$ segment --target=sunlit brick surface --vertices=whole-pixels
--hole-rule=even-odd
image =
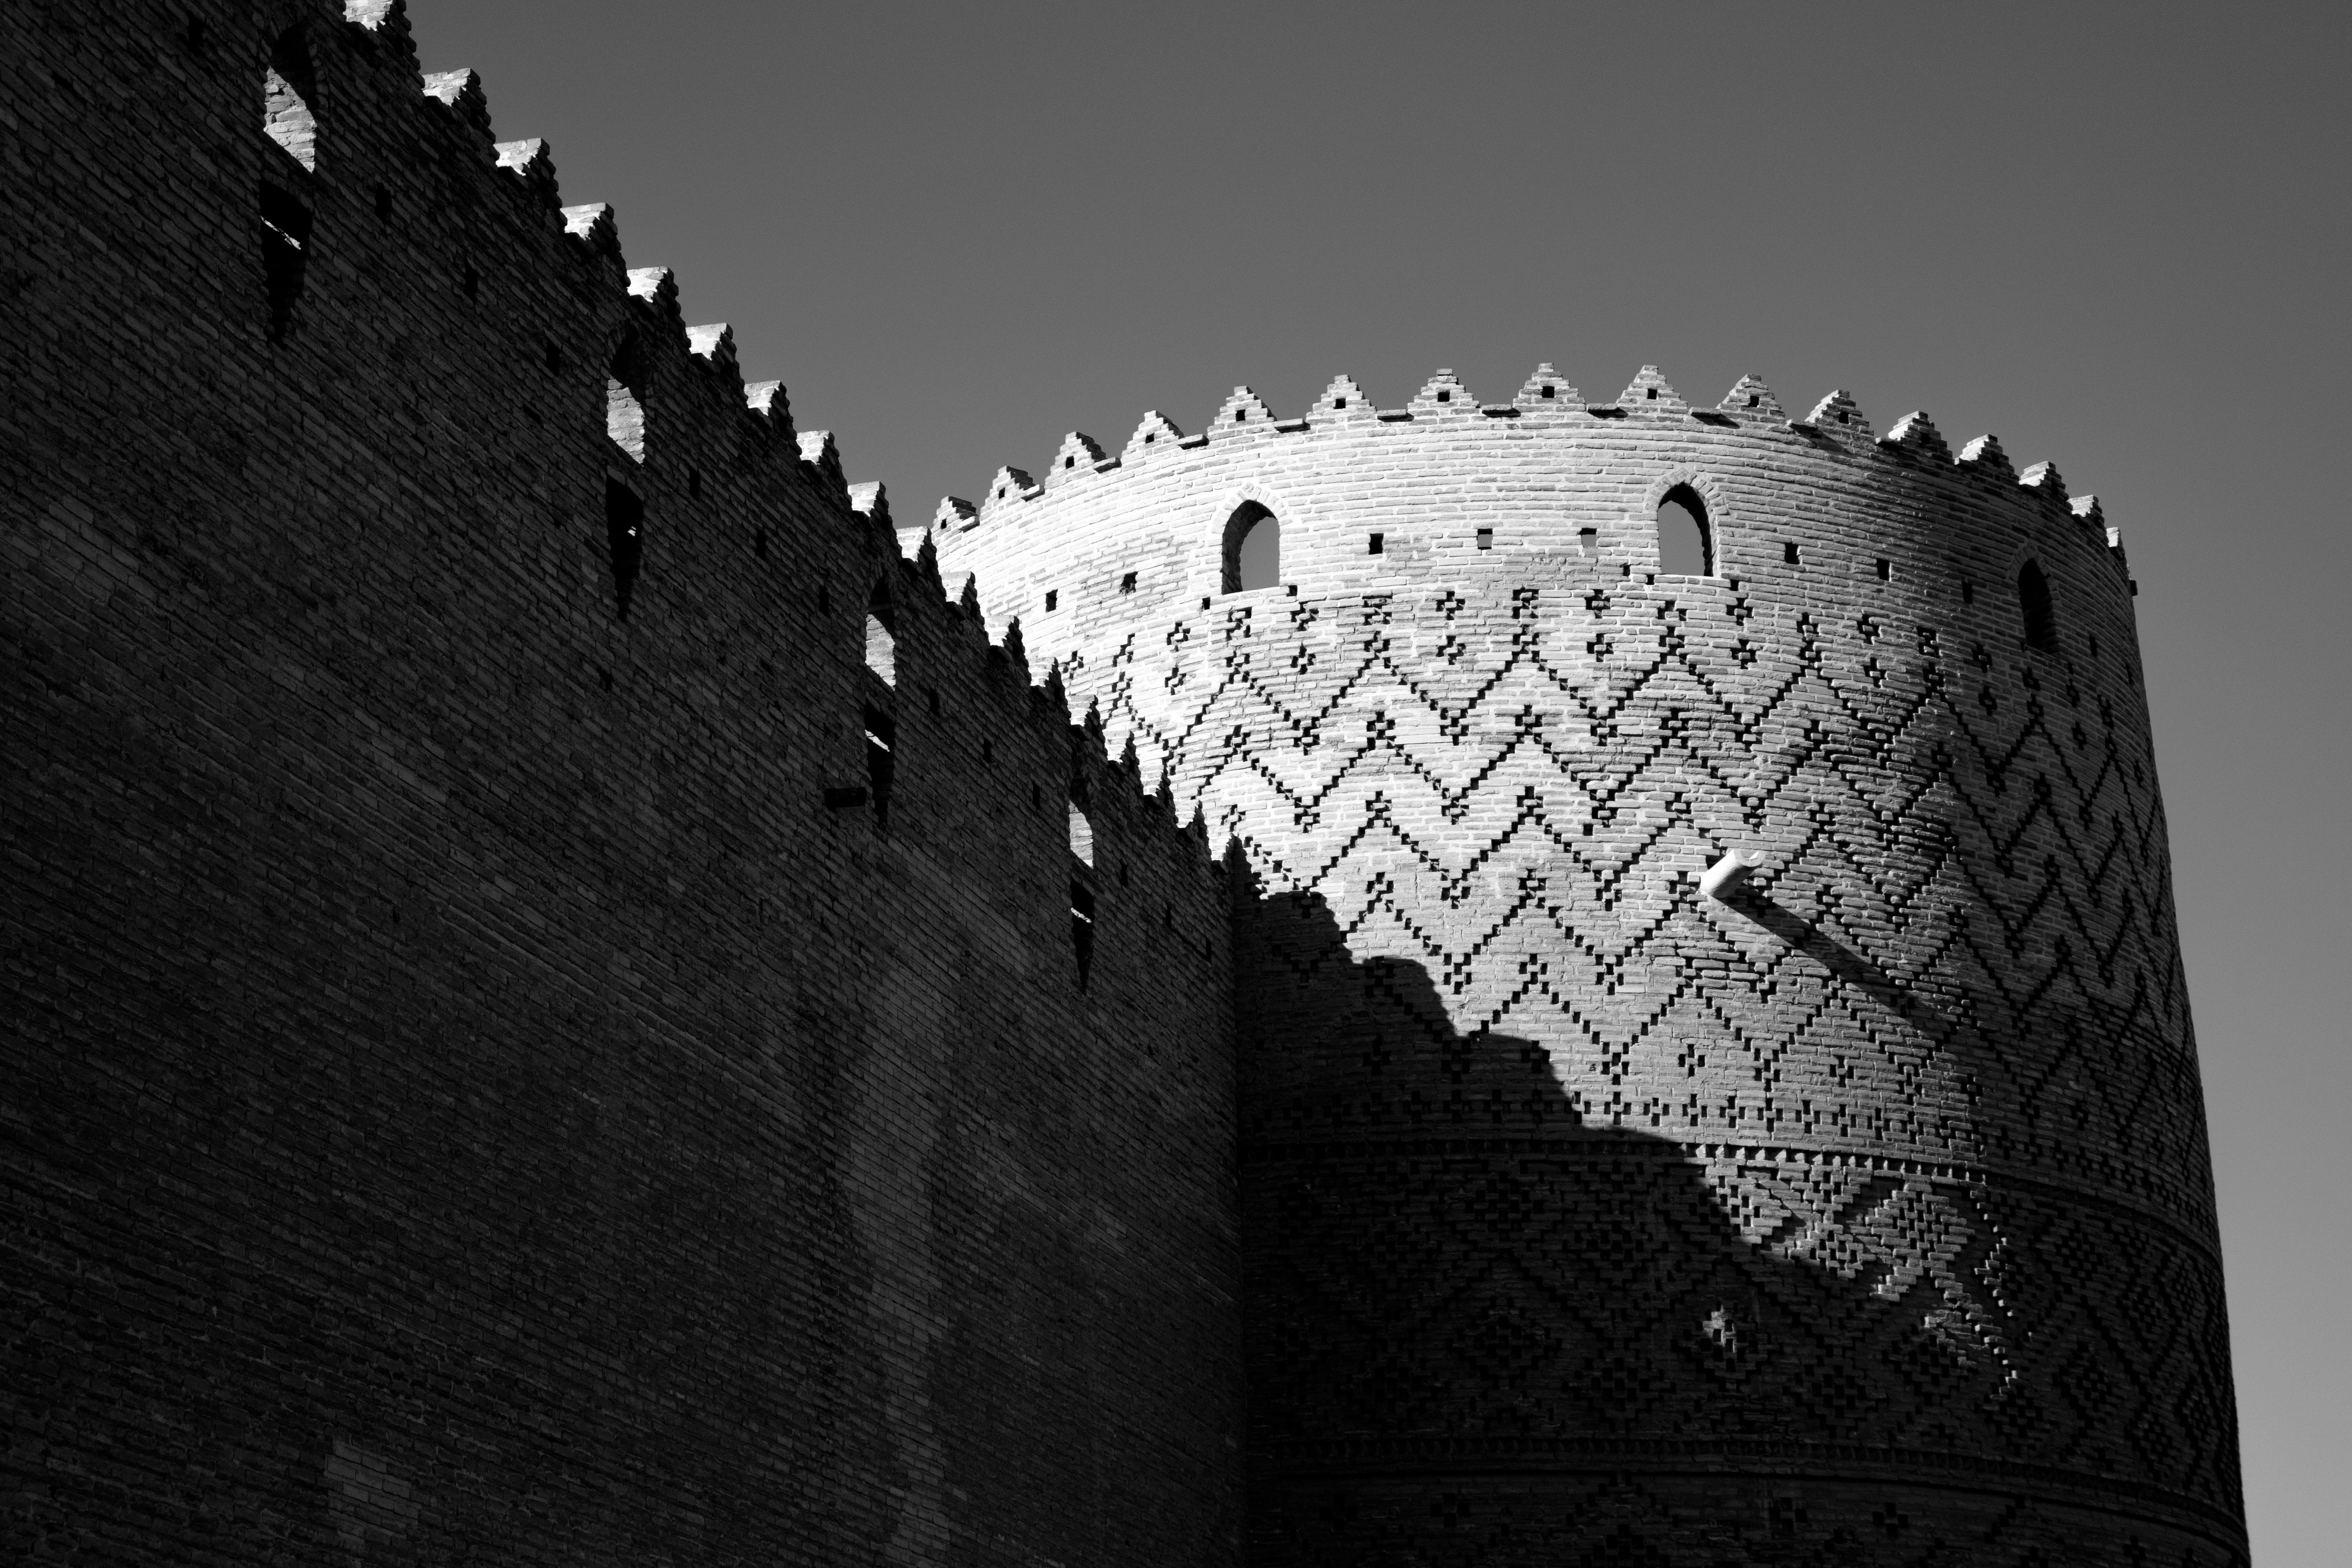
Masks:
[[[2126,570],[2097,510],[2044,466],[2020,477],[1990,440],[1955,456],[1922,416],[1883,437],[1841,395],[1793,421],[1757,381],[1699,410],[1648,370],[1611,404],[1591,407],[1547,366],[1508,405],[1485,405],[1443,372],[1404,409],[1376,411],[1345,378],[1296,421],[1239,392],[1195,438],[1150,419],[1114,462],[1074,438],[1037,486],[1018,474],[935,521],[949,581],[972,571],[991,618],[1020,616],[1028,645],[1220,835],[1238,837],[1266,896],[1240,937],[1253,1547],[1260,1562],[1728,1562],[2211,1563],[2242,1560],[2233,1410],[2205,1136]],[[1251,503],[1279,519],[1283,586],[1224,593],[1225,520]],[[1654,516],[1675,485],[1702,498],[1716,554],[1711,576],[1660,574]],[[2055,646],[2029,647],[2017,583],[2031,560],[2053,584]],[[1733,848],[1762,861],[1748,887],[1719,903],[1697,892],[1698,872]]]

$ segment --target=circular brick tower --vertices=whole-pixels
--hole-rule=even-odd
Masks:
[[[2234,1414],[2209,1162],[2126,565],[2097,509],[2045,465],[2018,475],[1989,437],[1954,455],[1920,414],[1879,435],[1843,394],[1792,420],[1756,380],[1699,409],[1646,369],[1614,404],[1591,405],[1545,366],[1509,405],[1481,405],[1444,372],[1404,409],[1377,410],[1343,377],[1301,419],[1279,419],[1244,389],[1191,438],[1154,414],[1116,458],[1074,434],[1040,482],[1004,469],[977,507],[949,500],[931,525],[951,584],[971,572],[992,622],[1019,617],[1027,650],[1244,858],[1258,896],[1241,910],[1243,1131],[1254,1563],[2243,1563]],[[1680,558],[1660,555],[1660,509],[1696,523]]]

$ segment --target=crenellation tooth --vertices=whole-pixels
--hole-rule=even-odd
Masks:
[[[1253,434],[1270,431],[1275,422],[1272,411],[1250,386],[1238,384],[1221,406],[1205,434],[1225,435],[1230,431]]]
[[[631,268],[627,272],[627,289],[631,296],[646,303],[666,304],[675,308],[678,299],[678,289],[674,273],[667,267]]]
[[[2019,476],[2018,482],[2021,487],[2032,490],[2048,501],[2061,507],[2065,505],[2067,498],[2064,483],[2054,463],[2044,460],[2031,466]]]
[[[1779,423],[1787,416],[1769,386],[1760,376],[1748,373],[1741,376],[1718,405],[1718,410],[1738,419]]]
[[[1122,462],[1132,464],[1151,451],[1171,449],[1180,446],[1185,438],[1181,430],[1158,410],[1147,411],[1122,453]]]
[[[724,382],[740,383],[740,372],[730,326],[722,322],[686,328],[686,339],[689,353],[703,363]]]
[[[1655,365],[1644,365],[1621,395],[1615,405],[1628,414],[1687,415],[1690,407],[1667,382]]]
[[[1949,447],[1925,411],[1915,411],[1903,416],[1879,441],[1880,446],[1927,461],[1947,465],[1952,460]]]
[[[1477,402],[1451,369],[1442,369],[1433,374],[1406,407],[1415,419],[1426,419],[1440,416],[1475,416],[1478,411]]]
[[[1094,471],[1108,461],[1101,447],[1083,432],[1072,431],[1066,435],[1047,470],[1045,483],[1052,485],[1065,479]]]
[[[425,75],[422,79],[423,96],[439,105],[455,126],[464,128],[484,153],[488,153],[494,143],[486,96],[478,74],[468,68]]]
[[[494,147],[498,167],[520,183],[530,195],[547,207],[561,208],[555,166],[546,140],[535,138],[498,143]]]
[[[1317,422],[1330,420],[1368,419],[1373,416],[1372,405],[1359,384],[1349,376],[1343,374],[1336,376],[1308,411],[1307,418]]]
[[[1870,422],[1850,393],[1839,388],[1823,396],[1803,421],[1790,421],[1790,427],[1851,448],[1866,448],[1875,441]]]
[[[746,385],[744,392],[746,406],[761,422],[789,439],[796,439],[789,401],[783,382],[770,380]]]
[[[2014,471],[1997,437],[1986,433],[1965,444],[1958,456],[1958,464],[1962,471],[1993,479],[2005,484],[2015,480]]]
[[[560,208],[567,237],[593,255],[617,258],[619,252],[616,216],[611,204],[593,203]]]
[[[848,504],[847,489],[838,448],[831,431],[819,430],[799,433],[797,442],[801,461],[817,483],[821,492],[846,510]]]
[[[1585,407],[1585,401],[1580,391],[1558,373],[1549,362],[1541,362],[1521,387],[1515,402],[1523,414],[1554,411],[1564,413],[1580,411]]]
[[[886,486],[882,481],[865,481],[846,486],[845,493],[850,510],[873,521],[889,526],[891,521]]]

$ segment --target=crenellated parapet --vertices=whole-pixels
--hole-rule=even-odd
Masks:
[[[745,381],[732,330],[724,323],[689,325],[674,271],[628,263],[611,205],[565,202],[547,139],[498,140],[483,80],[470,69],[422,74],[399,0],[281,5],[263,22],[194,18],[180,45],[213,68],[197,85],[230,107],[221,117],[265,190],[281,186],[301,212],[298,269],[283,281],[256,275],[248,247],[229,246],[214,261],[228,293],[247,296],[227,318],[250,331],[240,351],[263,350],[279,379],[344,378],[367,361],[415,364],[419,389],[428,375],[472,379],[519,411],[488,442],[508,444],[587,529],[605,577],[604,603],[640,626],[656,617],[673,571],[707,578],[717,555],[818,563],[849,544],[884,563],[900,555],[882,486],[850,484],[833,433],[797,429],[782,381]],[[238,53],[249,37],[268,44],[272,97],[247,116],[233,108],[264,74],[244,80]],[[1101,449],[1074,434],[1047,480],[1106,462]],[[989,492],[991,507],[1043,490],[1027,474],[1007,468]],[[933,574],[932,590],[957,627],[981,624],[945,599]],[[997,650],[993,668],[1026,671],[1025,664]],[[388,309],[382,285],[397,279],[401,306]]]
[[[1861,609],[1890,582],[1958,600],[1953,614],[2000,640],[2028,559],[2046,574],[2079,656],[2097,647],[2128,658],[2131,583],[2110,532],[2073,506],[2052,464],[2016,474],[1994,437],[1978,437],[1955,455],[1925,413],[1907,414],[1881,437],[1852,396],[1833,392],[1792,419],[1759,378],[1745,376],[1714,406],[1690,405],[1650,366],[1612,402],[1591,405],[1547,364],[1507,404],[1486,404],[1443,371],[1401,408],[1381,409],[1344,375],[1297,419],[1282,419],[1242,388],[1192,437],[1151,413],[1115,458],[1080,432],[1066,437],[1041,484],[1016,468],[1001,468],[976,508],[950,497],[931,523],[950,568],[975,573],[992,621],[1018,614],[1056,652],[1083,653],[1108,637],[1202,608],[1230,590],[1225,533],[1238,508],[1264,506],[1279,523],[1282,585],[1299,596],[1389,588],[1509,561],[1551,560],[1654,580],[1661,572],[1653,518],[1666,490],[1685,484],[1703,502],[1712,559],[1705,578],[1788,603]],[[1798,496],[1827,498],[1864,522],[1835,527]]]

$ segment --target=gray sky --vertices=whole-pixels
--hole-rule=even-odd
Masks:
[[[1654,362],[1685,395],[1711,402],[1751,369],[1796,408],[1845,386],[1880,426],[1924,406],[1952,442],[1991,430],[2019,465],[2054,459],[2074,492],[2095,491],[2131,552],[2216,1153],[2254,1546],[2263,1568],[2340,1562],[2339,1489],[2352,1471],[2352,1361],[2339,1320],[2352,1293],[2352,1202],[2337,1146],[2352,1100],[2352,1033],[2322,990],[2347,964],[2346,506],[2334,470],[2348,447],[2333,376],[2347,365],[2350,23],[2343,7],[1509,5],[921,5],[410,0],[425,67],[481,71],[499,136],[550,139],[568,202],[614,202],[628,261],[677,268],[689,321],[731,321],[748,374],[785,380],[800,426],[836,432],[851,479],[885,480],[901,521],[979,489],[1003,462],[1039,470],[1072,427],[1117,448],[1150,406],[1196,430],[1238,382],[1288,416],[1343,371],[1393,405],[1443,365],[1487,400],[1507,399],[1539,359],[1598,398]]]

